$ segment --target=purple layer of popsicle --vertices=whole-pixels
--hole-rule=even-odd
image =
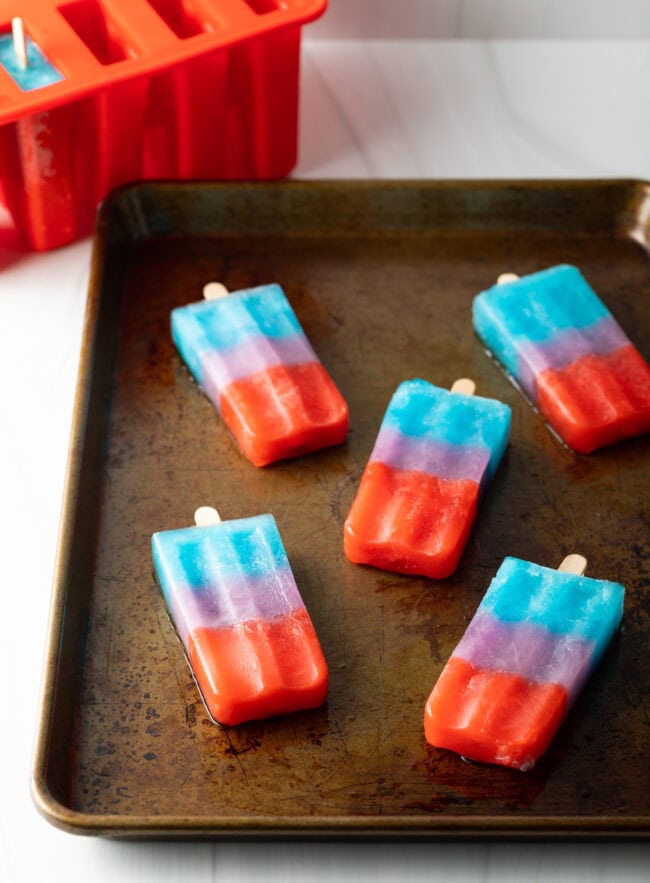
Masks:
[[[203,354],[201,359],[202,385],[209,398],[216,403],[226,387],[232,382],[252,375],[269,368],[280,365],[300,365],[319,361],[304,333],[289,336],[272,339],[261,335],[250,337],[240,344],[223,350],[212,350]]]
[[[396,469],[422,471],[449,480],[463,479],[481,482],[490,460],[490,452],[487,448],[476,446],[456,445],[420,437],[408,436],[394,429],[385,427],[381,429],[370,457],[371,461],[380,461]]]
[[[197,589],[187,585],[177,585],[169,592],[168,599],[171,617],[184,644],[189,633],[196,627],[223,628],[237,623],[255,620],[269,621],[281,615],[287,615],[305,607],[291,571],[283,569],[262,577],[230,577],[207,588]]]
[[[594,643],[581,638],[555,634],[542,627],[527,622],[507,623],[487,612],[477,612],[452,655],[484,670],[501,671],[517,675],[537,683],[559,684],[567,689],[569,704],[576,698],[591,671]]]
[[[517,380],[531,399],[536,400],[536,375],[548,369],[561,369],[581,357],[589,354],[606,355],[630,343],[627,337],[613,317],[608,316],[586,327],[561,331],[546,341],[516,341],[519,351]]]

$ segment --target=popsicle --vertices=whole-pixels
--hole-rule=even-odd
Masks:
[[[618,583],[583,577],[586,561],[582,556],[570,555],[557,570],[514,558],[505,558],[461,640],[450,657],[426,703],[424,722],[426,740],[432,745],[451,750],[472,759],[529,771],[547,748],[570,707],[603,654],[622,619],[625,588]]]
[[[501,402],[468,394],[475,385],[463,378],[448,391],[419,378],[400,383],[389,404],[344,527],[344,552],[352,562],[372,565],[385,570],[443,578],[451,574],[456,567],[472,527],[481,491],[496,470],[507,444],[510,426],[510,408]]]
[[[171,315],[172,338],[192,374],[221,415],[244,453],[255,465],[262,466],[281,459],[297,456],[344,442],[348,431],[348,409],[345,401],[312,348],[281,287],[274,283],[228,294],[220,283],[209,283],[204,290],[206,300],[175,309]]]
[[[273,515],[265,515],[221,522],[215,509],[200,507],[195,514],[196,526],[155,533],[152,538],[153,563],[170,616],[180,638],[207,709],[214,720],[226,725],[317,707],[325,701],[329,682],[327,665],[313,625],[297,587]]]
[[[12,34],[0,34],[0,64],[12,78],[18,87],[24,91],[42,88],[62,80],[63,76],[45,57],[37,45],[25,34],[23,20],[19,17],[12,19]]]
[[[576,267],[561,265],[520,278],[508,273],[506,280],[479,294],[473,302],[473,324],[479,337],[564,442],[577,452],[588,453],[603,446],[650,430],[650,367]]]

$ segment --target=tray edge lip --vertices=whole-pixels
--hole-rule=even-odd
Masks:
[[[52,796],[42,777],[32,779],[32,797],[39,813],[56,828],[72,834],[108,837],[187,838],[203,836],[216,839],[267,838],[281,835],[291,839],[325,838],[348,839],[495,839],[506,840],[524,839],[577,840],[650,840],[650,817],[635,816],[631,818],[599,815],[589,819],[573,815],[552,817],[507,815],[477,818],[470,816],[393,815],[379,816],[334,815],[329,817],[305,816],[258,816],[247,814],[239,816],[207,817],[199,816],[91,814],[72,809]]]
[[[156,178],[127,182],[112,189],[100,204],[99,214],[103,205],[118,200],[124,192],[142,190],[175,189],[192,191],[201,189],[224,190],[234,190],[246,188],[260,189],[320,189],[324,187],[334,189],[398,189],[402,187],[410,189],[422,188],[454,190],[463,188],[508,189],[557,189],[561,187],[585,189],[612,187],[626,187],[650,189],[650,178],[621,175],[623,176],[559,177],[452,177],[446,178],[424,177],[389,177],[385,178],[357,177],[342,178],[332,177],[265,179],[239,179],[235,180],[221,179],[183,180]]]
[[[650,178],[627,176],[594,177],[579,178],[560,177],[496,178],[326,178],[303,179],[290,177],[278,180],[209,180],[183,181],[159,179],[130,182],[119,186],[110,192],[98,206],[93,239],[94,244],[101,229],[107,231],[112,212],[127,200],[136,198],[139,192],[163,190],[181,190],[189,193],[206,189],[216,193],[234,191],[238,189],[311,191],[342,190],[366,191],[375,190],[419,189],[449,191],[465,189],[498,191],[530,189],[551,191],[563,188],[574,188],[584,191],[596,189],[619,189],[630,196],[639,195],[647,206],[643,214],[642,224],[624,231],[625,237],[633,240],[650,254]],[[162,238],[165,234],[147,232],[139,237],[132,235],[132,240]],[[612,219],[618,215],[613,211]]]
[[[38,811],[54,824],[62,820],[61,808],[66,814],[70,811],[53,796],[46,782],[50,732],[53,724],[54,700],[58,684],[59,652],[63,634],[66,594],[66,580],[73,537],[69,526],[73,517],[79,494],[80,461],[78,451],[85,438],[86,415],[93,370],[90,357],[94,351],[99,311],[103,261],[107,248],[106,235],[93,237],[90,272],[80,345],[80,354],[69,433],[54,564],[50,590],[50,600],[46,632],[46,645],[43,659],[36,719],[36,734],[33,748],[29,786],[32,799]]]
[[[37,811],[54,826],[70,833],[117,837],[214,836],[259,838],[284,834],[295,838],[324,837],[488,838],[493,839],[627,839],[646,840],[650,838],[650,816],[622,817],[601,815],[590,817],[571,815],[553,817],[505,815],[501,816],[352,816],[311,817],[291,816],[258,817],[250,815],[214,817],[152,816],[84,813],[65,805],[53,795],[46,782],[49,734],[52,724],[53,701],[57,686],[58,652],[62,634],[69,541],[67,527],[79,493],[77,447],[84,440],[85,415],[92,371],[89,355],[94,352],[104,260],[108,250],[107,236],[113,210],[136,191],[164,188],[190,191],[207,187],[216,191],[235,190],[242,185],[255,189],[290,188],[295,190],[420,188],[453,190],[468,187],[495,189],[536,187],[549,190],[576,185],[585,188],[619,186],[632,192],[644,191],[650,201],[650,179],[622,178],[546,179],[290,179],[285,181],[215,182],[142,181],[123,185],[113,190],[99,206],[92,243],[91,264],[74,401],[69,438],[46,637],[46,647],[37,708],[36,740],[31,767],[30,792]],[[650,243],[631,235],[648,252]],[[132,243],[138,239],[130,230],[126,239]]]

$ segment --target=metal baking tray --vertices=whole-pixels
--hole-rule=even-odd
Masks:
[[[504,271],[530,272],[561,262],[577,264],[648,359],[650,342],[650,184],[630,181],[402,182],[142,185],[120,189],[103,205],[97,229],[54,589],[48,654],[33,779],[33,798],[46,819],[69,831],[112,836],[403,838],[644,838],[650,831],[648,692],[650,437],[638,438],[584,457],[565,449],[483,351],[471,328],[471,298]],[[546,754],[530,773],[471,763],[425,744],[422,726],[424,701],[505,554],[555,567],[572,550],[587,555],[591,576],[621,581],[628,588],[623,627]],[[226,519],[272,511],[330,665],[329,701],[318,710],[223,729],[209,720],[151,572],[151,532],[188,525],[200,504],[215,505]],[[457,573],[443,582],[397,575],[350,564],[342,552],[342,526],[388,401],[399,381],[418,376],[447,387],[461,374],[475,378],[479,394],[499,398],[513,407],[512,443],[485,498]],[[221,280],[231,289],[279,280],[313,344],[350,406],[352,430],[345,445],[259,470],[246,461],[175,353],[169,334],[170,309],[198,299],[207,280]]]

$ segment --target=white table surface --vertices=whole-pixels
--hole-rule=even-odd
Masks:
[[[0,804],[0,881],[127,881],[225,881],[362,880],[500,881],[638,881],[650,879],[650,844],[222,844],[120,843],[73,836],[54,829],[33,809],[28,788],[55,548],[91,247],[89,239],[48,254],[24,253],[9,230],[0,230],[0,466],[2,470],[0,512],[4,567],[5,626],[0,647],[0,663],[5,674],[0,733],[2,784]],[[650,41],[595,42],[349,41],[305,42],[302,87],[301,155],[295,178],[650,177]]]

